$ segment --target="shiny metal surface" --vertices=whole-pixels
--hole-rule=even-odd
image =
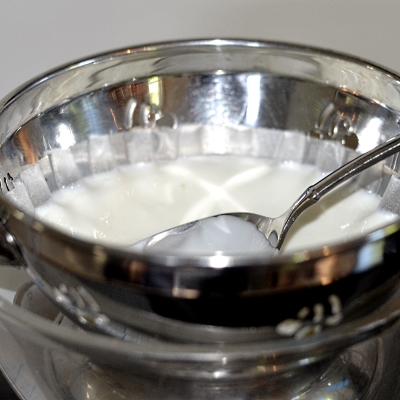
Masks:
[[[325,51],[286,44],[233,40],[205,40],[188,42],[157,44],[112,52],[75,63],[44,75],[19,89],[2,101],[0,111],[0,167],[3,194],[0,198],[1,220],[4,231],[4,246],[25,264],[38,285],[65,311],[85,328],[112,332],[111,323],[132,326],[156,336],[163,335],[165,322],[183,323],[188,330],[176,328],[166,336],[173,339],[191,341],[189,325],[196,323],[200,328],[195,341],[210,341],[203,328],[212,325],[212,329],[229,328],[235,342],[236,328],[257,326],[277,333],[276,327],[297,315],[302,307],[325,306],[326,314],[318,329],[329,328],[332,295],[338,296],[343,310],[339,323],[382,302],[382,295],[398,284],[399,224],[394,224],[345,245],[305,251],[272,263],[261,258],[169,257],[143,255],[71,238],[35,219],[32,207],[42,201],[53,191],[88,175],[109,170],[119,165],[193,155],[232,154],[272,158],[270,140],[284,140],[284,131],[294,131],[292,151],[285,156],[300,162],[314,163],[317,155],[313,152],[311,139],[320,138],[341,155],[341,165],[353,154],[351,148],[363,153],[397,134],[400,117],[399,78],[389,72],[359,60]],[[29,193],[29,180],[20,177],[33,166],[40,169],[45,184],[42,191],[31,196],[30,203],[23,203],[15,187],[22,182]],[[388,159],[370,189],[381,195],[387,186],[390,176],[397,177],[398,160]],[[287,296],[278,315],[263,315],[256,310],[277,308],[270,305]],[[267,129],[269,133],[254,136],[248,128]],[[302,154],[297,145],[304,139],[311,144]],[[302,327],[314,329],[312,319],[300,322]],[[139,312],[143,316],[139,323],[130,316]],[[226,127],[208,132],[203,126]],[[103,145],[108,149],[108,153],[96,152]],[[152,323],[152,318],[160,318],[158,326]]]

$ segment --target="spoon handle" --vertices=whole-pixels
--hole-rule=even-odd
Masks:
[[[315,184],[311,186],[299,197],[288,211],[282,215],[284,221],[281,233],[277,232],[277,242],[276,247],[280,248],[290,228],[299,215],[306,209],[317,202],[321,198],[340,184],[361,172],[390,156],[400,151],[400,135],[391,138],[385,142],[375,147],[371,150],[360,155],[342,166],[325,177]]]

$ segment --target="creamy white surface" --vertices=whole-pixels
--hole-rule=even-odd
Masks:
[[[264,235],[252,223],[230,215],[220,215],[203,219],[190,223],[181,230],[182,225],[176,229],[161,233],[139,242],[128,248],[154,254],[156,253],[163,254],[170,253],[172,248],[174,254],[189,255],[238,255],[249,254],[257,256],[271,257],[278,254],[279,250],[276,249],[266,240]]]
[[[55,225],[75,236],[120,246],[128,246],[156,233],[180,224],[212,215],[228,212],[247,211],[273,217],[283,213],[307,187],[323,177],[315,168],[294,163],[275,164],[262,159],[227,156],[207,156],[133,165],[105,174],[96,175],[84,180],[81,184],[55,192],[52,199],[38,208],[37,213],[43,220]],[[326,196],[303,214],[293,226],[281,251],[297,250],[347,241],[356,236],[362,235],[394,220],[396,215],[378,209],[380,198],[361,189],[352,193],[348,185]]]

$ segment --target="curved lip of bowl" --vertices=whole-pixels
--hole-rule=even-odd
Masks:
[[[378,70],[390,78],[400,81],[400,77],[398,73],[376,63],[360,57],[347,53],[315,46],[290,42],[269,40],[223,37],[218,38],[204,38],[183,40],[163,41],[140,44],[130,47],[124,47],[98,53],[67,62],[46,71],[34,77],[17,87],[0,100],[0,112],[10,104],[18,99],[20,95],[42,82],[64,73],[68,70],[84,67],[87,65],[102,62],[130,54],[148,53],[153,51],[160,50],[177,49],[181,47],[192,47],[199,46],[218,47],[240,46],[249,48],[280,49],[284,49],[302,52],[307,52],[343,60],[351,63],[365,66],[369,68]]]
[[[389,77],[400,81],[398,76],[386,69],[362,59],[351,55],[321,48],[284,42],[225,38],[221,39],[199,39],[153,43],[124,48],[98,54],[65,64],[44,73],[17,88],[0,101],[0,113],[27,91],[39,84],[72,69],[84,67],[88,64],[96,63],[134,53],[144,53],[161,49],[165,50],[188,46],[239,46],[259,48],[268,48],[287,49],[302,52],[314,53],[329,56],[356,64],[373,67]],[[0,204],[7,213],[22,222],[26,227],[31,228],[41,234],[45,233],[61,242],[80,247],[93,253],[93,249],[102,249],[105,253],[130,260],[138,260],[159,266],[186,268],[189,264],[190,268],[198,266],[215,269],[210,261],[217,256],[181,256],[175,255],[159,256],[130,251],[106,244],[98,244],[88,240],[73,237],[39,220],[35,217],[27,214],[13,205],[10,201],[0,195]],[[377,242],[400,230],[400,217],[395,222],[380,228],[364,236],[355,238],[345,243],[330,246],[318,247],[285,255],[266,263],[264,258],[251,256],[221,256],[227,259],[226,267],[245,266],[270,266],[275,269],[288,264],[298,264],[306,261],[310,262],[331,255],[354,250],[365,244]]]

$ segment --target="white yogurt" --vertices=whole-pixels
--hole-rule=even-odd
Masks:
[[[51,200],[37,208],[37,214],[42,220],[54,225],[76,237],[119,246],[128,246],[156,233],[184,223],[220,213],[246,211],[273,217],[281,215],[307,187],[321,179],[322,175],[316,168],[295,163],[273,163],[262,159],[231,156],[190,157],[171,161],[135,164],[115,171],[86,178],[80,185],[60,190],[54,193]],[[281,252],[300,250],[312,247],[342,243],[388,224],[396,219],[397,215],[378,209],[380,198],[363,190],[355,190],[349,184],[326,196],[300,216],[291,229]],[[257,251],[257,244],[248,250],[245,239],[248,234],[239,229],[241,233],[237,241],[224,241],[228,248],[209,247],[203,242],[207,252]],[[189,252],[198,254],[195,238],[185,245]],[[203,229],[198,238],[208,236]],[[179,245],[169,243],[167,247]],[[227,230],[237,229],[231,226]]]
[[[165,233],[163,232],[152,237],[139,242],[129,248],[149,253],[158,253],[165,254],[171,252],[171,248],[175,254],[188,255],[237,255],[250,254],[254,256],[262,256],[272,257],[280,252],[270,245],[263,234],[258,230],[254,224],[229,215],[220,215],[203,219],[179,227],[171,232]]]

